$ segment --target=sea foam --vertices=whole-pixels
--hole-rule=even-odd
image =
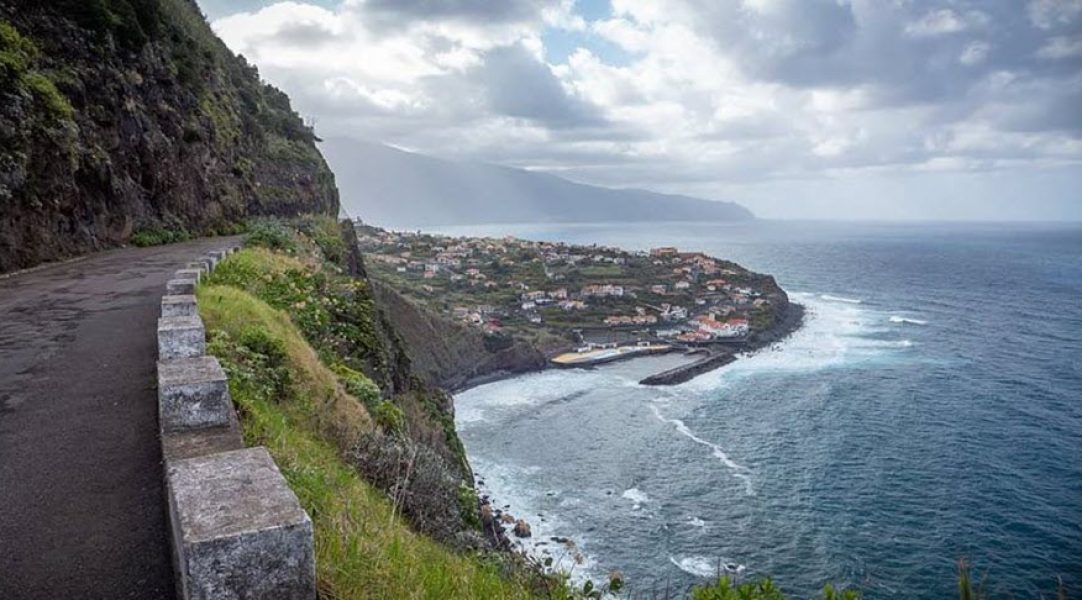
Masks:
[[[738,564],[724,560],[715,560],[702,556],[688,556],[680,558],[669,556],[670,562],[686,573],[705,578],[728,574],[736,574],[743,573],[746,569],[746,565]]]
[[[926,325],[928,321],[913,318],[896,315],[889,316],[889,321],[893,323],[901,324],[920,325]]]
[[[633,502],[634,504],[634,508],[637,509],[642,505],[650,501],[649,495],[634,487],[624,491],[621,495],[624,498]]]
[[[713,455],[732,471],[733,476],[743,481],[745,485],[746,495],[755,495],[750,474],[750,469],[733,461],[720,446],[698,437],[682,420],[663,416],[658,406],[651,404],[651,409],[659,420],[674,425],[677,431],[697,443],[711,449]]]
[[[885,327],[886,316],[859,303],[823,300],[826,294],[792,292],[790,298],[805,307],[804,322],[798,330],[779,343],[752,353],[741,355],[739,360],[720,369],[706,373],[674,388],[673,391],[686,395],[690,392],[712,394],[729,386],[731,382],[745,378],[791,372],[808,372],[844,366],[887,357],[912,344],[878,339],[898,330]]]
[[[852,304],[863,304],[863,299],[851,298],[847,297],[828,294],[823,294],[819,297],[824,300],[836,302],[840,302]]]

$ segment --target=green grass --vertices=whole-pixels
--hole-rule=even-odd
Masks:
[[[349,395],[308,344],[286,313],[275,309],[245,291],[223,285],[205,285],[198,289],[200,311],[212,340],[209,350],[220,358],[230,375],[230,391],[239,411],[247,444],[266,446],[313,521],[320,594],[329,598],[533,598],[527,584],[504,576],[499,565],[468,554],[457,553],[412,531],[396,514],[388,498],[368,484],[339,457],[336,440],[370,429],[372,423],[360,401]],[[289,392],[276,391],[285,381]]]
[[[153,227],[136,231],[129,240],[131,244],[140,247],[147,247],[179,242],[191,239],[191,234],[187,231],[183,229],[168,229],[160,227]]]
[[[48,119],[56,121],[71,121],[74,117],[74,110],[68,98],[59,91],[49,73],[34,68],[40,56],[40,51],[32,40],[22,35],[14,26],[4,21],[0,21],[0,83],[27,90],[43,110]]]
[[[691,596],[692,600],[786,600],[786,597],[773,581],[768,578],[738,584],[733,582],[727,577],[720,577],[716,582],[695,587],[692,591]],[[860,600],[861,594],[854,590],[836,590],[833,586],[827,585],[819,597],[823,600]]]

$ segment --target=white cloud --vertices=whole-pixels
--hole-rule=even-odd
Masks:
[[[975,41],[966,45],[959,57],[959,62],[964,65],[971,66],[977,65],[984,62],[991,48],[989,44],[983,42]]]
[[[1034,26],[1044,29],[1048,29],[1072,23],[1082,15],[1082,0],[1031,0],[1025,8],[1030,20]]]
[[[1037,52],[1037,56],[1041,58],[1052,60],[1056,60],[1082,57],[1082,37],[1071,38],[1064,36],[1058,36],[1052,38],[1043,46]]]
[[[918,37],[946,35],[965,31],[985,25],[988,21],[987,16],[978,11],[971,11],[962,15],[949,7],[930,11],[918,20],[908,23],[905,27],[905,32],[909,35]]]
[[[1082,118],[1072,100],[1082,99],[1082,77],[1064,73],[1082,54],[1082,41],[1064,28],[1082,17],[1082,2],[1033,1],[1026,5],[993,5],[965,0],[883,3],[878,0],[612,0],[611,16],[586,23],[571,0],[513,0],[491,18],[479,18],[482,0],[449,1],[432,13],[421,0],[349,0],[331,9],[298,2],[285,2],[216,20],[213,26],[230,47],[256,63],[265,76],[289,92],[299,110],[317,119],[319,134],[372,138],[415,150],[541,169],[600,184],[631,185],[717,197],[758,183],[915,171],[976,171],[1082,163]],[[546,35],[555,30],[570,38],[601,40],[622,52],[621,61],[584,42],[557,65],[544,62]]]

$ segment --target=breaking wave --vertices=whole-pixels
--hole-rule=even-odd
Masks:
[[[736,574],[743,573],[746,569],[745,565],[723,560],[714,560],[701,556],[688,556],[679,558],[670,556],[669,561],[684,572],[700,577],[705,578],[728,574]]]
[[[913,318],[895,315],[889,316],[889,321],[893,323],[901,324],[922,325],[927,325],[927,321]]]
[[[636,509],[642,505],[650,501],[650,499],[648,495],[637,488],[630,488],[621,494],[622,497],[633,502]]]
[[[823,294],[819,297],[824,300],[836,302],[840,302],[852,304],[862,304],[863,300],[854,298],[850,298],[846,297],[827,294]]]
[[[674,425],[677,431],[697,443],[712,449],[712,454],[732,471],[733,476],[744,482],[746,494],[750,496],[754,494],[750,473],[750,469],[733,461],[719,445],[710,442],[699,437],[687,427],[681,419],[672,419],[664,417],[656,405],[651,405],[651,409],[659,420]]]

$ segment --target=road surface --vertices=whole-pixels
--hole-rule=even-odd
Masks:
[[[174,271],[209,250],[224,248],[235,238],[218,238],[152,248],[114,250],[0,279],[0,599],[165,598],[174,594],[155,391],[156,321],[166,282]]]

